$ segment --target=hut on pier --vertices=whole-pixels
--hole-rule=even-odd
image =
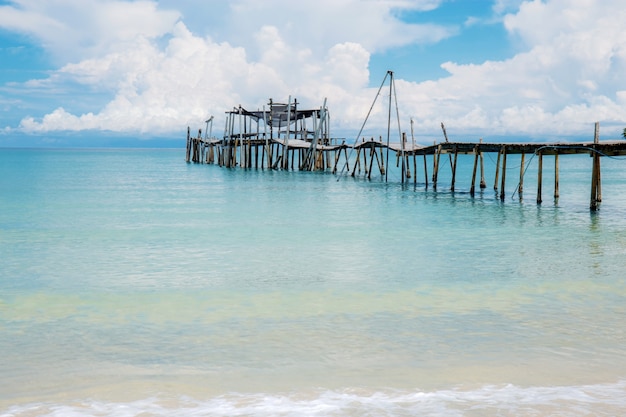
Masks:
[[[224,134],[222,139],[201,139],[201,131],[196,139],[190,138],[188,128],[187,159],[196,162],[216,163],[225,167],[288,169],[295,169],[311,171],[317,170],[336,169],[341,151],[345,151],[345,140],[330,137],[329,115],[325,99],[322,107],[315,109],[301,109],[297,100],[289,98],[288,103],[278,103],[270,99],[267,108],[253,111],[245,109],[241,105],[226,112]]]

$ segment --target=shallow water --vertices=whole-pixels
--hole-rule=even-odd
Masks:
[[[104,415],[109,416],[210,415],[555,415],[615,415],[626,407],[625,319],[626,161],[603,158],[603,201],[599,213],[589,212],[590,157],[561,156],[560,200],[553,202],[551,177],[544,157],[544,204],[536,205],[536,161],[529,162],[522,201],[514,194],[520,167],[510,160],[505,201],[501,202],[492,189],[495,161],[485,158],[488,188],[471,198],[468,193],[472,160],[460,158],[455,193],[449,192],[449,167],[442,166],[438,191],[425,188],[421,171],[417,183],[400,184],[392,170],[389,181],[338,178],[330,174],[230,169],[184,163],[183,151],[157,150],[0,150],[0,414],[0,416]]]

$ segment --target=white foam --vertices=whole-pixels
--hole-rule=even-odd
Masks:
[[[613,384],[543,387],[520,387],[512,385],[496,386],[487,386],[474,390],[453,389],[428,392],[386,391],[369,392],[359,389],[336,391],[321,391],[317,393],[296,393],[280,395],[234,393],[204,400],[182,397],[175,400],[159,398],[151,398],[125,403],[81,401],[70,404],[35,404],[14,406],[0,413],[0,417],[81,417],[85,416],[130,417],[237,416],[308,416],[312,417],[339,416],[407,416],[422,415],[451,417],[464,416],[529,416],[558,414],[562,416],[599,415],[615,415],[626,408],[626,379]]]

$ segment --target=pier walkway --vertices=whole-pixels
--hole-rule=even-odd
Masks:
[[[187,131],[186,162],[217,164],[227,168],[250,168],[313,171],[328,171],[338,175],[364,176],[369,179],[376,170],[387,181],[390,168],[399,171],[400,182],[417,182],[418,160],[422,158],[424,182],[428,188],[430,179],[433,189],[437,189],[441,155],[447,155],[452,171],[450,190],[455,191],[458,155],[472,155],[474,159],[470,190],[471,196],[475,193],[478,173],[480,177],[478,185],[481,189],[486,188],[483,158],[485,154],[496,154],[496,165],[494,187],[504,201],[507,169],[507,156],[512,155],[521,155],[518,192],[521,196],[526,165],[525,156],[530,155],[537,158],[537,204],[542,202],[543,156],[554,156],[554,197],[559,197],[559,155],[586,154],[592,157],[590,209],[596,211],[602,199],[600,162],[602,157],[626,156],[626,141],[599,141],[599,123],[595,124],[594,140],[582,143],[516,143],[450,142],[443,126],[445,141],[427,146],[415,144],[413,140],[408,141],[405,133],[401,133],[401,140],[395,143],[388,140],[360,137],[351,144],[347,144],[345,139],[332,138],[329,133],[328,111],[325,102],[319,109],[300,109],[296,100],[290,97],[287,104],[275,103],[270,99],[269,108],[256,111],[247,111],[240,106],[226,113],[226,123],[223,138],[219,139],[206,134],[212,118],[208,120],[204,138],[200,129],[196,138],[191,136],[189,127]],[[433,166],[430,177],[428,171],[429,165]]]

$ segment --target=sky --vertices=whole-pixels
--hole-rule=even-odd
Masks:
[[[214,115],[213,133],[219,136],[223,131],[225,112],[240,105],[249,110],[263,109],[271,97],[276,103],[296,98],[301,108],[319,108],[326,98],[331,120],[331,135],[353,139],[362,126],[373,102],[374,106],[364,130],[373,135],[386,131],[390,90],[397,105],[400,129],[424,144],[442,140],[441,122],[452,141],[568,141],[593,140],[594,122],[601,122],[601,140],[620,139],[626,124],[626,8],[621,0],[320,0],[314,1],[260,0],[0,0],[0,145],[18,146],[29,143],[63,143],[63,137],[87,146],[98,138],[137,138],[153,142],[184,137],[188,126],[194,131],[205,126],[205,120]],[[388,70],[393,72],[394,88],[380,88]]]

